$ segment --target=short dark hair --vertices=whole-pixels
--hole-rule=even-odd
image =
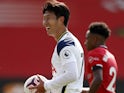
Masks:
[[[69,19],[70,13],[70,12],[68,7],[62,2],[61,2],[54,0],[49,1],[51,0],[47,1],[44,3],[43,10],[42,9],[43,14],[47,11],[53,12],[56,16],[58,18],[62,16],[64,16],[65,20],[64,18],[64,24],[66,27]]]
[[[111,31],[106,23],[102,22],[93,22],[89,25],[89,29],[90,33],[97,34],[98,34],[102,36],[106,39],[110,36],[111,32]]]

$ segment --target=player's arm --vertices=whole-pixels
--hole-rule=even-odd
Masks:
[[[101,84],[103,79],[103,71],[101,66],[93,66],[92,70],[93,72],[93,78],[90,88],[89,93],[96,93],[96,92]]]
[[[88,79],[87,81],[86,73],[85,73],[83,85],[82,92],[80,93],[89,93],[89,88],[90,90],[89,86]]]
[[[54,79],[49,80],[46,82],[45,82],[44,86],[45,84],[45,89],[48,90],[52,89],[56,89],[63,86],[67,85],[67,84],[76,80],[77,80],[78,76],[77,75],[77,70],[75,62],[70,62],[72,63],[67,63],[64,65],[65,73],[62,74]]]
[[[58,87],[62,87],[68,84],[69,83],[74,81],[78,79],[78,71],[77,67],[76,60],[74,53],[72,50],[73,49],[69,46],[65,47],[65,48],[61,50],[60,55],[59,55],[61,59],[62,64],[63,62],[62,68],[63,66],[64,73],[63,73],[55,78],[52,79],[47,81],[44,85],[46,90],[55,89],[60,88]]]

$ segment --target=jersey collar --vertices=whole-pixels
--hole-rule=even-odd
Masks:
[[[107,49],[108,47],[105,45],[100,45],[99,47]]]
[[[62,32],[62,35],[59,37],[58,42],[64,37],[64,36],[68,31],[67,27],[66,30],[63,34]]]

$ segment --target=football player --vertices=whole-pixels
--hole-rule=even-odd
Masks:
[[[87,78],[89,82],[90,88],[87,92],[83,90],[82,93],[115,93],[116,87],[116,80],[118,69],[115,57],[114,56],[108,49],[106,45],[106,41],[109,36],[110,36],[110,32],[111,32],[109,28],[106,23],[102,22],[94,22],[89,25],[89,28],[86,34],[86,39],[85,44],[88,51],[87,62],[86,61],[87,66],[86,69],[87,74]]]
[[[56,41],[57,43],[54,50],[52,57],[51,64],[52,62],[52,72],[53,76],[51,80],[47,80],[47,82],[43,82],[39,77],[40,83],[37,87],[33,87],[37,89],[36,93],[44,93],[47,89],[47,91],[50,90],[51,92],[52,93],[81,93],[83,84],[84,70],[84,52],[82,47],[78,39],[68,30],[67,25],[69,19],[70,13],[69,8],[62,2],[61,2],[54,0],[49,0],[44,4],[43,11],[43,24],[46,29],[48,35],[53,37]]]

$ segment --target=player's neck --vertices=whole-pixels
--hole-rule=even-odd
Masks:
[[[106,46],[105,42],[100,42],[96,44],[96,47],[105,46]]]
[[[58,31],[57,31],[55,39],[57,42],[67,33],[66,29],[67,30],[65,26],[64,28]]]

